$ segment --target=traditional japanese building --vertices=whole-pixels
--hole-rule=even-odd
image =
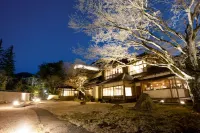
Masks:
[[[76,98],[78,94],[78,91],[75,89],[77,88],[73,88],[75,87],[64,85],[66,86],[62,85],[64,86],[60,86],[58,87],[59,93],[59,98],[62,100],[74,100],[75,96]]]
[[[137,100],[141,93],[145,93],[149,94],[152,99],[157,100],[163,100],[167,102],[177,102],[183,100],[190,99],[189,90],[187,83],[176,76],[172,73],[166,68],[157,67],[148,65],[143,61],[139,61],[132,63],[128,63],[124,66],[109,67],[105,69],[100,72],[95,76],[89,80],[85,85],[86,89],[86,95],[92,97],[97,100],[114,101],[118,100],[123,101],[132,101]]]

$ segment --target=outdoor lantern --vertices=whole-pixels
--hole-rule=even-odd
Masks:
[[[184,101],[180,101],[180,104],[184,105],[186,103]]]
[[[15,100],[17,101],[13,101],[13,105],[16,106],[20,105],[19,101]]]
[[[165,101],[164,100],[160,100],[160,103],[164,103]]]

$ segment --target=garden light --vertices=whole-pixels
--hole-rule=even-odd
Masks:
[[[26,124],[23,125],[17,128],[16,133],[33,133],[33,131],[31,129],[30,125]]]
[[[16,106],[20,105],[19,101],[13,101],[13,105]]]
[[[39,98],[34,98],[32,99],[34,103],[35,101],[37,103],[41,101],[41,99]]]
[[[40,98],[36,98],[35,101],[36,102],[40,102],[42,100]]]
[[[184,101],[180,101],[180,104],[184,105],[186,103]]]
[[[164,100],[160,100],[160,103],[164,103],[165,101]]]

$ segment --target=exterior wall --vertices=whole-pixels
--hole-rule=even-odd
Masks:
[[[123,68],[123,73],[129,74],[128,73],[128,67],[123,67],[122,70]]]
[[[74,100],[75,97],[73,96],[60,96],[60,99],[63,100],[69,101]]]
[[[96,100],[98,100],[102,98],[102,91],[101,86],[94,86],[92,87],[87,90],[85,90],[86,96],[92,97]]]
[[[110,101],[114,100],[113,101],[117,100],[124,101],[129,101],[135,98],[136,97],[134,92],[133,85],[131,82],[132,81],[120,81],[112,83],[109,84],[105,84],[103,85],[101,90],[102,90],[101,94],[102,98],[102,99],[107,100],[112,100]],[[105,88],[114,87],[116,86],[122,86],[123,88],[123,95],[119,95],[107,96],[103,96],[103,90]],[[133,96],[126,96],[126,88],[131,88],[131,95]]]
[[[59,98],[62,100],[74,100],[75,96],[77,95],[77,91],[75,89],[67,88],[63,88],[61,89],[60,87],[61,92]]]
[[[139,82],[133,83],[133,81],[118,81],[110,83],[103,84],[100,86],[95,86],[91,88],[93,98],[97,100],[98,99],[102,99],[121,100],[138,99],[142,92],[149,94],[151,98],[166,98],[173,99],[190,97],[189,94],[189,90],[185,87],[184,86],[184,82],[186,81],[180,81],[177,76],[172,75],[172,73],[165,70],[165,71],[159,73],[155,71],[155,75],[154,73],[150,75],[138,78]],[[117,86],[123,86],[123,95],[117,95],[116,93],[116,96],[111,95],[107,95],[103,96],[103,89],[106,88],[115,87]],[[138,73],[134,73],[134,75],[145,72],[150,71],[148,68],[150,68],[148,65],[144,64],[138,64],[142,66],[143,66],[140,72],[139,70]],[[130,75],[130,70],[134,70],[132,71],[135,72],[135,69],[130,68],[130,66],[126,67],[121,68],[123,69],[122,73],[125,73]],[[156,84],[157,88],[155,86],[149,87],[149,85],[145,85],[148,81],[151,85],[154,82],[160,82],[160,80],[166,80],[162,85],[158,84]],[[126,88],[131,87],[132,96],[126,96]],[[105,69],[102,73],[105,81],[106,73]],[[117,76],[119,74],[113,74],[113,77]],[[104,91],[106,92],[105,94],[108,92]],[[177,92],[178,89],[178,94]]]
[[[48,95],[47,101],[48,100],[59,99],[59,96],[57,95]]]
[[[96,100],[100,99],[99,98],[99,91],[98,86],[95,86],[93,89],[93,98]]]
[[[103,88],[116,86],[123,85],[123,81],[118,81],[120,82],[114,82],[109,84],[105,84],[104,83]]]
[[[182,98],[189,97],[189,90],[187,89],[170,89],[172,90],[168,89],[164,89],[160,90],[146,91],[144,91],[144,93],[149,94],[150,97],[153,98],[178,98],[178,96],[179,93],[179,97]],[[178,93],[177,95],[177,90],[178,92]]]
[[[104,80],[110,79],[117,76],[118,75],[125,72],[123,72],[124,70],[124,68],[122,67],[118,67],[120,68],[112,68],[106,69],[103,71],[104,75],[103,73]]]
[[[93,96],[93,89],[91,88],[92,89],[85,90],[86,97],[87,96]]]
[[[147,64],[143,61],[138,61],[134,63],[133,64],[128,66],[127,68],[129,76],[130,75],[134,75],[142,73],[147,71]]]
[[[0,102],[13,102],[15,100],[25,101],[29,101],[30,99],[30,93],[16,92],[0,92]]]

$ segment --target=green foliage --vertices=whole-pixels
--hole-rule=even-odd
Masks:
[[[39,70],[38,74],[41,80],[45,82],[45,85],[48,89],[49,87],[49,93],[54,94],[56,94],[57,93],[56,88],[57,87],[60,85],[62,85],[64,83],[65,77],[66,76],[64,66],[63,61],[58,61],[60,62],[50,63],[44,63],[39,66]]]
[[[13,89],[11,88],[7,88],[10,86],[7,84],[12,84],[12,82],[14,74],[15,69],[14,58],[13,46],[11,46],[7,49],[5,51],[2,47],[2,38],[0,41],[0,89],[4,90],[9,89]]]
[[[0,70],[4,69],[3,68],[3,53],[4,51],[2,47],[2,38],[0,41]]]
[[[5,49],[3,60],[3,70],[5,71],[7,76],[9,76],[13,77],[15,69],[14,59],[13,46],[10,46],[6,51]]]

